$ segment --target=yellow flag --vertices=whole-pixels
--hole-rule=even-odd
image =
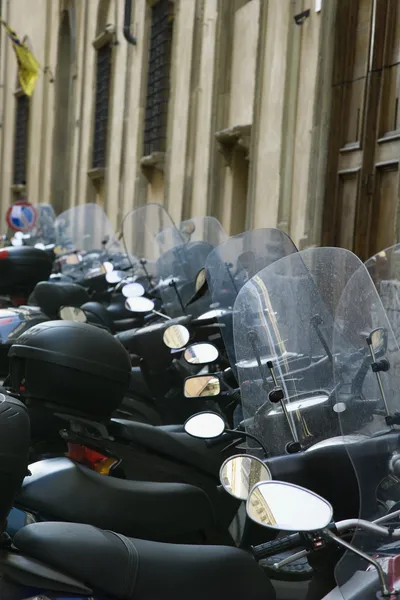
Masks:
[[[32,96],[39,74],[40,65],[27,45],[19,39],[15,32],[8,26],[6,22],[2,21],[2,23],[6,29],[9,37],[11,40],[16,56],[18,64],[19,81],[22,89],[27,96]]]

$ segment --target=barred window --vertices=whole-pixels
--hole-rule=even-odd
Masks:
[[[96,89],[94,131],[92,165],[93,168],[103,168],[106,166],[107,144],[107,136],[109,109],[112,51],[112,43],[107,43],[97,49]]]
[[[16,108],[15,129],[14,156],[13,185],[25,185],[27,176],[28,141],[29,113],[29,97],[21,93],[16,96]]]
[[[165,151],[170,80],[170,71],[173,25],[173,3],[169,0],[160,0],[151,8],[151,38],[150,42],[148,76],[145,123],[144,138],[144,156],[157,151]]]

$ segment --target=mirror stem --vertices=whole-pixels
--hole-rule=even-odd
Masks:
[[[229,435],[236,436],[240,436],[246,438],[252,439],[254,441],[260,446],[263,451],[265,455],[265,457],[268,457],[268,452],[266,448],[262,442],[255,436],[245,431],[240,431],[236,429],[232,430],[226,428],[223,432]]]
[[[380,373],[377,369],[375,373],[378,385],[384,405],[387,417],[390,416],[390,413],[385,394]],[[377,364],[376,363],[376,358],[372,342],[371,337],[368,337],[366,341],[368,345],[372,360],[373,365]]]
[[[354,553],[367,562],[371,564],[376,568],[380,582],[381,590],[383,597],[390,597],[390,593],[387,585],[386,576],[383,570],[381,565],[374,559],[360,550],[334,534],[333,532],[326,528],[323,532],[325,535],[329,537],[339,545]]]
[[[177,287],[175,280],[172,280],[170,284],[173,287],[179,302],[184,315],[186,315],[186,310],[184,305],[180,294]]]
[[[154,314],[159,316],[167,320],[172,320],[172,318],[162,313],[157,311],[158,310],[152,310],[151,312]]]

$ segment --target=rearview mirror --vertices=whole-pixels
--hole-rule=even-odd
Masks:
[[[70,306],[62,306],[59,311],[59,315],[62,320],[66,320],[71,321],[84,323],[87,322],[87,317],[85,313],[81,308]]]
[[[190,338],[190,334],[187,328],[182,325],[171,325],[165,329],[163,336],[163,341],[166,346],[171,349],[181,349],[185,347],[188,342]]]
[[[211,344],[207,343],[198,343],[190,346],[185,350],[184,355],[184,359],[190,364],[208,364],[213,362],[217,360],[219,353],[216,347]]]
[[[220,382],[218,378],[214,375],[204,375],[200,376],[189,377],[185,380],[184,387],[184,394],[186,398],[212,397],[216,396],[220,394]]]
[[[107,261],[105,261],[101,266],[102,273],[105,274],[112,272],[114,270],[114,266],[111,262]]]
[[[259,458],[244,454],[229,457],[222,465],[220,471],[220,481],[225,490],[232,496],[240,500],[247,500],[250,493],[253,488],[257,483],[271,480],[272,476],[267,466]]]
[[[222,417],[217,413],[210,411],[205,411],[192,416],[184,424],[184,431],[192,437],[204,439],[210,439],[218,437],[225,431],[225,423]]]
[[[154,308],[155,305],[153,301],[147,298],[143,297],[129,297],[125,303],[125,307],[130,311],[138,313],[142,313],[151,312]]]
[[[246,507],[247,515],[257,524],[277,530],[300,532],[317,531],[323,529],[331,522],[333,513],[332,507],[329,502],[311,491],[296,485],[284,482],[267,481],[258,484],[253,488],[248,498]]]
[[[116,271],[112,270],[107,272],[105,277],[107,282],[111,284],[116,284],[123,280],[125,274],[124,273],[120,271]]]
[[[372,346],[375,355],[378,355],[385,351],[387,346],[387,330],[384,328],[377,328],[371,332],[367,339],[368,345]]]
[[[202,268],[198,273],[195,279],[195,291],[197,292],[205,285],[206,281],[206,269]]]
[[[139,297],[144,295],[145,291],[144,286],[139,283],[131,283],[124,285],[122,288],[122,293],[125,297],[129,298],[130,297]]]

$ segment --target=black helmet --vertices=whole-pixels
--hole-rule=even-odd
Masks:
[[[50,321],[35,326],[21,335],[11,347],[8,355],[10,359],[10,385],[12,390],[23,398],[49,403],[60,412],[83,415],[101,419],[108,418],[121,402],[130,382],[131,374],[131,363],[129,355],[120,342],[108,332],[90,324],[67,321]]]

